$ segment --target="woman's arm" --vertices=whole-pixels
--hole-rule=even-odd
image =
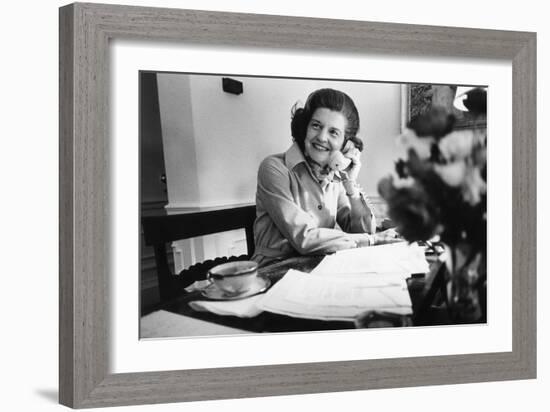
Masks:
[[[346,187],[343,185],[340,191],[338,202],[337,221],[340,226],[344,231],[352,233],[367,233],[372,234],[376,232],[376,220],[364,194],[354,183],[352,187]]]

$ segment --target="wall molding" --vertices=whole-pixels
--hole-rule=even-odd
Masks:
[[[254,200],[245,200],[237,201],[233,200],[220,200],[208,202],[191,201],[187,202],[170,202],[164,206],[164,209],[170,212],[186,212],[207,209],[207,208],[220,209],[252,205],[256,204]]]
[[[140,202],[140,207],[141,211],[147,211],[160,209],[163,210],[166,204],[166,200],[155,200],[153,201],[144,201]]]

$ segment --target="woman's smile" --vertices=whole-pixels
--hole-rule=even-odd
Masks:
[[[312,142],[312,146],[316,149],[320,151],[330,151],[330,148],[320,144],[316,142]]]

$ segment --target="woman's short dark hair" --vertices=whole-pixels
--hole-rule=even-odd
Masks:
[[[319,108],[326,108],[333,111],[342,113],[347,120],[346,125],[344,144],[350,139],[361,152],[363,149],[363,142],[356,135],[359,129],[359,115],[353,100],[346,94],[340,91],[328,88],[324,88],[315,91],[309,95],[303,108],[299,108],[295,105],[292,109],[291,132],[292,136],[302,151],[304,151],[306,133],[308,125],[314,112]]]

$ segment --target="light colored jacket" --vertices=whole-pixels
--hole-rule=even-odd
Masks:
[[[342,183],[334,181],[319,182],[314,176],[299,147],[295,143],[284,153],[270,156],[263,160],[259,168],[256,198],[256,218],[254,226],[255,252],[252,258],[262,266],[268,263],[298,255],[315,255],[332,253],[338,250],[356,247],[357,243],[348,233],[372,233],[375,228],[375,219],[365,197],[361,192],[361,207],[352,208]]]

